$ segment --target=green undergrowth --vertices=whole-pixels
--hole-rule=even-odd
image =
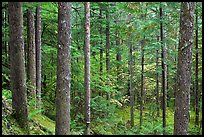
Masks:
[[[130,108],[131,107],[127,106],[126,107],[119,109],[110,117],[108,116],[102,119],[99,119],[93,120],[92,125],[92,129],[96,134],[109,135],[113,135],[111,134],[118,135],[162,135],[163,133],[162,120],[162,110],[160,110],[160,116],[158,117],[156,116],[156,112],[155,114],[149,113],[149,111],[147,108],[143,110],[143,121],[141,129],[140,126],[140,110],[135,108],[134,113],[134,127],[130,127]],[[171,108],[167,108],[166,113],[166,134],[169,135],[173,135],[174,125],[174,112]],[[189,123],[189,134],[193,135],[197,134],[198,128],[194,128],[194,119],[191,119]],[[195,117],[193,113],[196,113],[192,111],[191,113],[191,117]],[[200,131],[200,135],[202,130],[202,128],[201,127]],[[202,112],[201,114],[200,112],[200,120],[201,118]]]
[[[102,113],[104,115],[96,115],[93,111],[92,116],[95,116],[91,120],[91,134],[100,135],[163,135],[162,120],[162,111],[160,108],[160,116],[158,117],[156,116],[156,112],[151,110],[147,106],[143,111],[143,121],[141,129],[140,126],[140,112],[139,107],[135,107],[134,112],[134,127],[130,127],[130,107],[128,106],[117,107],[114,105],[109,105],[106,109],[110,110]],[[3,94],[2,99],[2,135],[27,135],[26,131],[19,126],[17,120],[12,117],[11,100],[10,98],[6,98]],[[43,114],[44,113],[40,114],[36,112],[32,112],[32,115],[29,115],[29,125],[30,135],[55,135],[55,122],[48,117]],[[84,130],[84,126],[80,118],[83,119],[83,115],[77,115],[77,117],[71,119],[71,135],[82,135]],[[174,111],[167,106],[166,115],[166,132],[169,136],[173,134],[174,122]],[[195,116],[195,112],[191,111],[190,115],[189,128],[189,135],[196,135],[199,129],[194,127]],[[202,118],[202,112],[200,112],[200,121]],[[202,127],[200,130],[200,134],[202,134]],[[99,114],[99,112],[96,113]]]

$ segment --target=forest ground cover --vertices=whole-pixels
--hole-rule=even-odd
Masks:
[[[113,104],[109,106],[109,110],[103,118],[97,117],[92,118],[91,130],[91,134],[100,135],[136,135],[134,134],[141,135],[147,134],[150,135],[162,135],[162,118],[155,115],[151,110],[150,114],[150,108],[144,108],[143,113],[143,125],[141,130],[139,126],[140,121],[139,116],[140,118],[140,110],[135,107],[134,114],[135,126],[131,128],[130,123],[130,116],[129,112],[130,110],[130,106],[117,107],[117,106]],[[12,117],[11,112],[11,101],[10,94],[2,95],[2,135],[22,135],[26,133],[18,124],[15,118]],[[29,125],[30,129],[30,134],[33,135],[55,135],[55,122],[45,115],[37,113],[33,113],[30,117]],[[71,131],[72,135],[82,135],[84,130],[83,123],[79,120],[75,119],[71,121]],[[173,134],[174,118],[174,111],[168,107],[167,110],[167,134],[171,135]],[[194,126],[194,119],[195,111],[191,110],[189,126],[189,134],[196,134],[197,130]],[[202,112],[200,112],[200,121],[202,117]],[[199,133],[202,134],[202,126]],[[162,115],[162,111],[160,109],[160,115]],[[80,115],[77,116],[80,117]]]

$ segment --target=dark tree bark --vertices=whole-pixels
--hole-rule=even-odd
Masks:
[[[158,70],[159,64],[158,60],[159,62],[159,50],[157,47],[156,52],[156,97],[157,111],[157,117],[159,117],[159,106],[160,108],[159,101],[159,75]],[[157,41],[159,41],[159,36],[157,36]]]
[[[36,27],[35,40],[36,44],[35,42],[36,46],[36,78],[37,94],[37,108],[40,109],[41,109],[41,102],[42,104],[41,99],[41,15],[42,11],[41,7],[37,7],[36,10]]]
[[[28,10],[27,14],[29,15],[27,16],[28,22],[28,37],[27,42],[28,40],[28,65],[27,63],[28,67],[27,69],[28,73],[28,81],[30,82],[31,86],[31,88],[30,88],[28,93],[29,101],[32,100],[34,102],[35,102],[33,107],[32,105],[32,108],[36,108],[36,53],[35,40],[34,17],[34,12],[32,10]]]
[[[86,92],[85,99],[85,125],[86,123],[85,131],[85,135],[90,135],[90,99],[91,95],[90,86],[90,2],[85,2],[84,5],[85,12],[84,10],[85,15],[84,30],[85,30],[84,41],[84,60],[85,64],[84,71],[84,80],[85,94]]]
[[[163,10],[162,5],[160,2],[160,20],[161,18],[160,27],[161,42],[162,54],[161,52],[162,64],[162,91],[163,95],[162,106],[163,112],[162,110],[163,126],[163,133],[165,136],[166,132],[165,130],[166,126],[166,102],[167,86],[167,67],[166,60],[167,56],[166,41],[165,43],[166,32],[163,24],[165,13]]]
[[[72,3],[70,2],[59,2],[58,5],[58,47],[57,70],[56,101],[56,135],[69,135],[70,133],[70,100],[71,80],[71,39],[72,39],[71,35],[72,31],[71,27],[72,23],[72,11],[71,13],[72,7]]]
[[[110,21],[109,10],[109,6],[107,3],[106,8],[106,65],[107,79],[107,83],[109,83],[109,77],[110,63],[109,53],[110,47],[110,40],[109,42],[110,34],[109,36],[110,32]],[[110,99],[110,93],[107,93],[107,99]]]
[[[195,109],[196,107],[195,111],[196,109],[195,113],[196,111],[195,123],[195,127],[198,127],[199,125],[199,100],[200,94],[198,88],[199,87],[198,84],[198,5],[196,1],[196,23],[195,21],[196,25],[195,38],[195,43],[196,55],[195,59],[196,57],[195,68],[195,98],[196,96],[195,101]],[[199,135],[199,132],[198,133]]]
[[[141,46],[142,56],[141,67],[142,65],[141,76],[141,86],[140,101],[140,129],[142,126],[142,122],[143,118],[142,113],[143,115],[143,99],[144,85],[144,41],[145,43],[144,38],[141,42]]]
[[[178,50],[178,56],[177,77],[177,88],[175,102],[174,124],[174,134],[177,135],[187,135],[188,133],[189,112],[190,108],[190,94],[191,76],[192,56],[193,35],[194,12],[194,2],[183,2],[181,3],[180,24],[180,40]]]
[[[12,107],[14,110],[13,112],[21,127],[24,127],[28,132],[28,119],[27,100],[26,81],[26,77],[24,59],[24,49],[23,28],[23,18],[22,7],[22,3],[18,2],[10,2],[8,3],[9,21],[9,46],[11,50],[10,51],[10,70],[11,80],[12,100]]]

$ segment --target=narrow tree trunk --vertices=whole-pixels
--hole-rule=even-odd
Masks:
[[[100,76],[102,77],[103,74],[103,42],[102,35],[103,37],[102,28],[102,4],[100,7],[100,27],[99,31],[100,35]],[[100,90],[99,95],[102,96],[102,91],[101,92]],[[101,77],[101,81],[102,79]]]
[[[116,53],[117,68],[117,83],[118,87],[117,85],[117,90],[120,91],[120,87],[119,89],[120,85],[121,77],[120,72],[121,74],[120,70],[121,72],[121,53],[120,42],[120,38],[119,34],[120,36],[119,28],[117,28],[115,32],[115,37],[116,45],[117,55]],[[115,23],[118,24],[119,24],[119,20],[116,16]]]
[[[9,21],[9,46],[11,50],[10,51],[10,70],[11,80],[12,100],[12,107],[14,110],[13,112],[21,127],[23,127],[28,131],[29,131],[28,126],[28,119],[27,100],[26,81],[26,77],[24,59],[24,49],[23,28],[23,18],[22,7],[22,3],[18,2],[10,2],[8,3]]]
[[[36,34],[35,38],[37,39],[35,39],[36,45],[36,78],[37,94],[37,108],[40,109],[41,109],[41,14],[42,10],[41,7],[37,7],[36,10],[36,31],[35,35]]]
[[[57,72],[56,99],[56,135],[69,135],[70,133],[70,100],[71,80],[71,36],[72,28],[71,30],[72,20],[72,3],[70,2],[59,2],[58,5],[58,49],[57,68]]]
[[[174,134],[177,135],[187,135],[188,133],[189,109],[190,111],[190,94],[191,76],[192,56],[193,35],[194,12],[194,3],[192,2],[183,2],[181,3],[180,24],[180,41],[178,49],[178,56],[177,77],[177,89],[175,103],[174,124]]]
[[[129,85],[130,101],[130,108],[131,106],[130,111],[130,117],[131,127],[135,126],[134,125],[134,94],[132,86],[132,81],[133,77],[132,70],[133,72],[132,67],[133,62],[132,53],[132,49],[133,51],[132,44],[132,40],[131,27],[127,28],[129,29],[128,36],[129,53]],[[128,17],[128,23],[130,23],[131,19],[131,14],[129,14]]]
[[[109,6],[107,3],[106,7],[107,5],[106,10],[106,65],[107,79],[107,85],[109,82],[109,77],[110,63],[109,53],[110,47],[110,43],[109,39],[110,35],[109,37],[110,32],[110,28],[109,23],[110,25],[109,21],[110,22],[109,10]],[[111,98],[110,97],[110,93],[107,93],[107,99]]]
[[[161,18],[160,29],[161,39],[162,51],[161,55],[162,61],[162,87],[163,99],[162,103],[163,111],[162,115],[163,121],[163,133],[165,136],[166,132],[165,130],[166,126],[166,100],[167,84],[167,70],[166,59],[167,55],[166,50],[166,44],[165,40],[166,34],[164,26],[163,28],[163,24],[165,13],[164,11],[163,13],[162,5],[160,2],[160,20]]]
[[[33,109],[37,108],[36,107],[36,52],[35,41],[35,37],[34,20],[34,12],[32,10],[28,10],[27,15],[28,13],[28,41],[27,39],[28,43],[28,80],[30,84],[29,95],[28,94],[29,98],[29,101],[35,102],[31,105],[35,105],[30,107]]]
[[[196,57],[195,57],[196,59],[195,66],[196,64],[195,69],[195,76],[196,74],[195,79],[195,98],[196,96],[195,101],[195,109],[196,107],[195,111],[196,113],[195,117],[196,115],[195,122],[195,127],[199,127],[199,93],[200,95],[198,88],[199,87],[198,84],[198,5],[196,1],[196,22],[195,21],[196,25],[195,38],[195,45],[196,53]],[[198,133],[199,135],[199,132]]]
[[[143,115],[143,99],[144,85],[144,41],[145,43],[144,38],[141,42],[141,46],[142,56],[141,67],[142,65],[141,76],[141,86],[140,101],[140,129],[142,126],[143,118],[142,113]]]
[[[159,74],[158,71],[159,73],[158,69],[159,65],[158,59],[159,61],[159,55],[158,57],[159,53],[159,49],[157,47],[156,52],[156,97],[157,111],[157,117],[159,117],[159,106],[160,108],[159,101]],[[157,41],[159,41],[159,36],[157,36]]]
[[[85,15],[84,30],[85,30],[84,41],[84,60],[85,64],[84,71],[84,84],[86,96],[85,97],[85,125],[86,123],[85,131],[85,135],[90,135],[90,99],[91,95],[90,90],[90,2],[85,2],[84,4],[85,12],[84,10]]]

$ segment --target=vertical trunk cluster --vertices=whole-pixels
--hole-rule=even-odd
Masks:
[[[85,131],[85,135],[89,135],[90,133],[90,99],[91,95],[90,86],[90,2],[85,2],[84,4],[85,14],[84,31],[85,29],[84,42],[84,60],[85,64],[84,71],[84,80],[85,94],[86,92],[85,99],[85,125],[86,123]]]
[[[163,109],[162,113],[163,123],[163,134],[167,134],[165,133],[166,123],[166,101],[167,85],[167,63],[166,65],[167,52],[165,39],[166,37],[166,33],[163,23],[164,25],[163,21],[164,21],[165,12],[163,10],[161,2],[160,5],[160,20],[161,18],[160,27],[161,43],[162,51],[161,55],[162,61],[162,90],[163,96],[162,105]]]
[[[35,42],[36,46],[36,78],[37,94],[37,108],[40,109],[41,109],[41,14],[42,10],[41,7],[37,7],[36,10],[36,31],[35,40],[36,44]]]
[[[56,96],[56,134],[59,135],[69,135],[70,133],[70,103],[71,77],[71,29],[72,15],[71,11],[72,3],[70,2],[59,2],[58,5],[58,39],[57,68],[57,75]]]
[[[23,28],[23,18],[22,7],[22,3],[18,2],[10,2],[8,3],[9,21],[9,46],[11,50],[10,51],[10,70],[11,80],[12,100],[12,107],[14,110],[14,114],[18,120],[21,126],[26,128],[28,132],[28,117],[27,102],[26,81],[26,77],[24,59],[24,49]]]
[[[188,133],[189,112],[190,108],[190,94],[191,76],[192,56],[193,35],[194,15],[194,2],[183,2],[181,3],[180,22],[180,40],[178,50],[178,54],[177,75],[177,88],[175,102],[174,124],[174,134],[179,135],[187,135]]]
[[[35,39],[34,16],[34,12],[32,10],[28,10],[27,12],[28,16],[28,37],[27,35],[28,39],[27,38],[28,42],[28,80],[30,84],[29,95],[30,100],[32,99],[33,103],[34,101],[34,106],[32,106],[32,108],[36,108],[36,102],[35,104],[36,98],[36,56]]]

